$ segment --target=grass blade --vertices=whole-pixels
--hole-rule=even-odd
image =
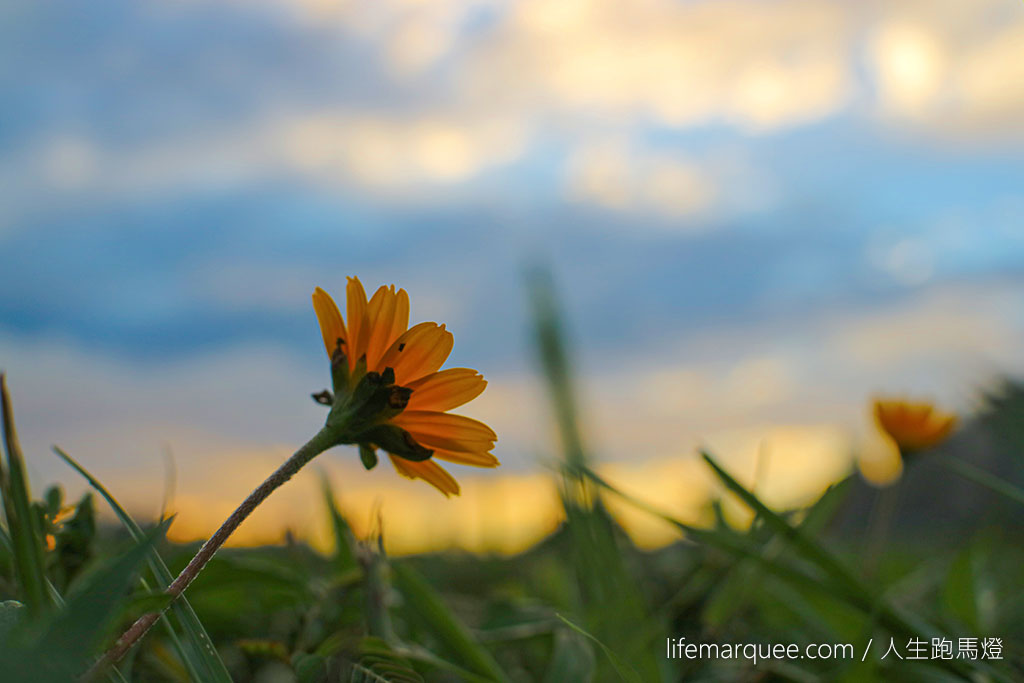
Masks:
[[[555,633],[551,656],[542,683],[581,683],[593,681],[596,666],[594,659],[593,649],[587,639],[573,630],[560,628]]]
[[[0,526],[0,548],[6,555],[12,555],[13,551],[13,546],[11,538],[4,529]],[[54,604],[58,607],[63,607],[64,603],[63,598],[49,579],[50,578],[46,578],[46,588]]]
[[[112,668],[108,674],[108,678],[116,683],[128,683],[127,679],[123,676],[117,668]]]
[[[375,683],[423,683],[423,678],[412,666],[408,659],[394,650],[388,642],[376,637],[371,636],[363,639],[358,650],[358,659],[352,663],[352,672],[349,680],[353,683],[357,682],[368,681]]]
[[[506,681],[507,677],[489,652],[473,638],[468,629],[461,621],[447,606],[431,586],[412,568],[403,564],[393,564],[392,569],[396,586],[401,592],[409,609],[424,622],[439,639],[472,670],[492,680]]]
[[[770,559],[764,556],[761,548],[753,546],[749,543],[729,532],[694,527],[622,491],[588,468],[584,468],[581,472],[596,484],[631,505],[677,528],[691,540],[725,552],[739,559],[751,560],[761,566],[761,568],[795,585],[812,587],[825,595],[845,597],[852,600],[845,588],[833,582],[827,577],[820,577],[812,575],[803,570]]]
[[[11,542],[16,572],[26,605],[31,615],[35,616],[46,612],[54,605],[47,587],[45,571],[43,536],[37,516],[32,508],[30,491],[22,453],[17,436],[13,418],[13,409],[4,374],[0,373],[0,398],[2,402],[3,435],[6,453],[6,468],[0,462],[0,491]]]
[[[335,495],[328,479],[325,474],[322,478],[322,489],[325,502],[331,521],[335,546],[335,563],[340,574],[357,569],[358,565],[355,550],[355,539],[350,526],[338,508]]]
[[[534,330],[538,359],[551,396],[551,405],[555,415],[566,461],[572,467],[584,466],[587,460],[586,453],[578,427],[577,411],[572,381],[572,375],[561,322],[562,317],[555,297],[550,275],[545,269],[532,272],[528,281],[534,321]]]
[[[940,462],[948,469],[963,477],[987,488],[1019,504],[1024,504],[1024,491],[1000,478],[993,475],[962,460],[949,457],[941,457]]]
[[[799,526],[807,535],[816,536],[831,522],[849,494],[852,485],[851,480],[849,477],[830,486],[810,508]]]
[[[877,614],[881,622],[889,629],[904,636],[932,638],[941,637],[941,633],[928,623],[894,608],[881,596],[876,594],[847,568],[829,551],[767,506],[723,469],[710,454],[702,451],[701,456],[727,488],[734,493],[784,539],[788,540],[802,554],[817,565],[837,582],[859,598],[860,607]],[[969,660],[937,660],[941,665],[957,674],[967,676],[971,668],[982,670],[988,669],[984,662],[976,662]],[[995,671],[988,670],[994,675],[999,675]]]
[[[544,676],[544,683],[589,683],[594,680],[594,672],[596,668],[594,661],[594,650],[585,637],[568,629],[558,629],[555,633],[555,640]]]
[[[562,498],[571,544],[571,556],[579,590],[576,599],[576,611],[583,616],[588,627],[606,641],[617,643],[628,660],[649,680],[656,680],[659,675],[657,663],[651,655],[654,649],[644,630],[637,630],[631,625],[652,622],[642,594],[626,566],[618,540],[619,530],[596,494],[590,481],[580,474],[587,467],[589,456],[580,431],[570,358],[565,340],[561,315],[550,274],[544,270],[534,270],[528,281],[533,314],[537,356],[547,386],[561,441],[563,460]]]
[[[769,508],[738,482],[716,462],[712,456],[705,452],[701,452],[702,457],[727,488],[734,493],[773,529],[799,549],[808,558],[829,574],[839,583],[845,585],[859,593],[870,593],[866,586],[845,567],[835,557],[798,528],[793,526],[780,515]]]
[[[218,683],[231,683],[232,679],[201,622],[186,597],[182,595],[172,603],[170,609],[176,617],[186,637],[188,647],[177,641],[185,665],[195,677],[203,681],[214,681]],[[146,534],[107,489],[82,466],[60,448],[54,447],[55,453],[82,476],[106,501],[135,540],[140,543]],[[155,547],[151,547],[147,559],[154,576],[161,586],[168,586],[174,578]],[[171,628],[171,640],[178,641],[177,636]]]
[[[478,675],[446,660],[421,647],[404,644],[392,645],[392,651],[412,662],[419,662],[439,670],[444,671],[456,676],[458,680],[468,683],[488,683],[493,679]]]
[[[4,680],[10,683],[54,683],[75,680],[88,665],[90,660],[125,601],[128,586],[146,555],[163,536],[169,523],[163,523],[145,536],[142,541],[92,574],[68,597],[66,606],[34,628],[22,629],[17,638],[11,638],[0,644],[0,668],[4,673]]]
[[[12,541],[3,527],[0,527],[0,547],[5,552],[9,554],[13,552],[13,548]],[[0,467],[2,467],[2,462],[0,462]]]
[[[560,614],[554,615],[574,631],[593,642],[601,649],[608,658],[620,678],[627,683],[644,683],[638,672],[630,666],[602,642],[594,636]]]

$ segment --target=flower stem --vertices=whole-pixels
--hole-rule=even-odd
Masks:
[[[185,590],[240,524],[276,489],[286,482],[316,456],[337,443],[337,430],[325,427],[295,453],[249,495],[205,543],[173,582],[166,588],[166,593],[176,598]],[[92,680],[109,666],[121,659],[161,616],[163,610],[145,614],[137,619],[83,677],[85,681]]]
[[[869,514],[868,526],[865,535],[862,570],[869,576],[873,576],[877,571],[890,535],[893,521],[897,514],[903,489],[904,477],[876,492],[876,496]]]

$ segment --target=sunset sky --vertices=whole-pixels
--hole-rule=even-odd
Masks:
[[[0,367],[7,371],[36,493],[53,480],[78,493],[82,484],[48,450],[55,442],[71,452],[143,517],[158,513],[166,484],[164,452],[174,453],[177,538],[202,537],[321,423],[325,412],[308,397],[330,383],[309,295],[316,285],[339,294],[350,274],[372,287],[393,282],[410,292],[413,320],[444,321],[456,336],[450,365],[479,368],[491,386],[463,412],[489,422],[499,434],[499,471],[458,471],[465,495],[455,504],[391,471],[362,472],[353,449],[335,449],[317,459],[362,529],[379,503],[393,547],[520,548],[557,522],[546,462],[556,449],[531,355],[523,272],[536,263],[552,269],[568,317],[589,445],[621,482],[693,518],[706,500],[708,480],[693,458],[695,444],[708,444],[749,478],[757,451],[770,447],[764,494],[780,503],[807,497],[847,469],[851,452],[871,447],[865,401],[878,392],[930,397],[964,411],[993,376],[1024,371],[1024,8],[1020,0],[827,2],[823,0],[670,1],[205,1],[62,0],[0,8]],[[315,470],[290,483],[240,532],[243,542],[278,538],[285,525],[314,536],[321,519]]]

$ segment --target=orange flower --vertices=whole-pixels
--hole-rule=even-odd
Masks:
[[[956,425],[957,419],[955,415],[942,412],[936,409],[931,403],[875,399],[873,406],[874,417],[880,429],[892,439],[903,455],[938,445],[948,437]]]
[[[441,325],[426,321],[409,328],[409,299],[405,290],[381,286],[368,301],[358,277],[347,280],[347,325],[331,296],[318,287],[311,296],[328,356],[332,359],[335,397],[330,397],[334,411],[344,412],[345,400],[359,394],[360,384],[369,378],[388,387],[387,399],[369,419],[364,412],[356,419],[357,431],[347,443],[358,443],[364,464],[369,468],[376,464],[376,449],[386,450],[399,475],[425,480],[447,496],[460,493],[458,483],[436,460],[480,467],[497,467],[500,462],[490,453],[497,438],[492,429],[480,421],[447,412],[477,397],[486,388],[486,380],[475,370],[463,368],[440,369],[453,348],[453,336]]]

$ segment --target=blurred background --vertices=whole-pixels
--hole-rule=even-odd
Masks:
[[[330,381],[309,296],[316,285],[340,296],[347,275],[358,275],[369,289],[392,282],[410,292],[413,319],[445,322],[457,339],[449,365],[476,367],[491,381],[484,395],[461,410],[495,427],[502,468],[491,472],[452,467],[465,493],[454,503],[384,467],[365,473],[354,449],[336,449],[318,457],[356,531],[368,529],[379,509],[389,550],[397,554],[450,547],[503,552],[522,550],[556,528],[562,511],[548,468],[554,435],[532,357],[524,271],[539,263],[553,271],[572,344],[588,443],[610,478],[689,521],[701,521],[714,487],[693,448],[705,444],[768,501],[781,506],[811,501],[863,457],[880,479],[896,474],[868,420],[868,398],[876,393],[924,397],[966,413],[997,377],[1024,371],[1024,4],[1010,0],[936,1],[528,1],[302,0],[151,2],[57,0],[0,6],[0,366],[7,371],[32,482],[62,482],[72,495],[85,487],[49,450],[58,443],[94,472],[139,518],[154,518],[169,498],[177,541],[206,537],[248,492],[323,424],[324,410],[308,397]],[[232,540],[244,544],[278,541],[289,530],[318,544],[325,532],[314,473],[304,473],[265,504]],[[652,548],[676,538],[670,529],[637,519],[622,519],[638,545]]]

